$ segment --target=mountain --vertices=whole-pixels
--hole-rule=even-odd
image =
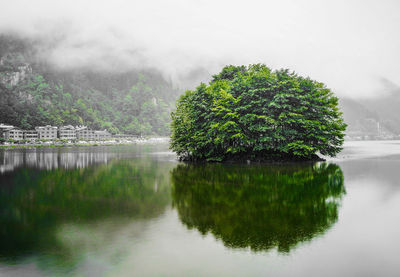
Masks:
[[[106,129],[113,133],[123,133],[141,135],[169,135],[170,112],[174,109],[176,101],[182,90],[176,89],[170,81],[165,80],[160,72],[155,69],[151,70],[108,71],[86,67],[66,70],[55,67],[48,63],[40,41],[25,39],[10,35],[0,35],[0,123],[12,124],[24,129],[30,129],[35,126],[46,125],[86,125],[95,129]],[[351,138],[363,139],[368,138],[393,138],[400,135],[400,88],[384,79],[387,90],[385,95],[379,98],[358,100],[347,98],[341,98],[339,102],[345,121],[348,125],[346,133]],[[207,76],[211,76],[205,68],[200,67],[189,72],[184,76],[180,76],[186,87],[192,87],[201,80],[206,81]]]
[[[170,112],[174,109],[176,100],[181,92],[177,89],[156,70],[105,71],[94,68],[81,68],[65,70],[56,68],[48,63],[42,53],[38,54],[38,42],[7,35],[0,35],[0,122],[14,125],[24,129],[30,129],[35,126],[46,125],[86,125],[95,129],[107,129],[113,133],[124,133],[142,135],[169,135]]]
[[[344,119],[348,126],[346,132],[348,136],[352,138],[379,139],[383,139],[398,138],[400,134],[400,90],[393,90],[388,94],[377,98],[356,100],[348,98],[341,98],[339,101],[340,108],[343,113]]]
[[[379,118],[381,123],[388,131],[398,135],[400,132],[400,88],[392,84],[390,89],[386,94],[379,98],[362,100],[361,103],[370,109],[370,110],[375,111]]]

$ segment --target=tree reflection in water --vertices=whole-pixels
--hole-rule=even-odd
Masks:
[[[189,229],[196,228],[203,234],[211,233],[217,238],[223,241],[225,246],[233,248],[249,248],[254,251],[268,250],[276,247],[279,252],[288,252],[300,242],[309,240],[318,235],[322,234],[338,220],[338,210],[342,197],[345,193],[343,182],[343,173],[338,165],[324,163],[310,164],[258,166],[223,165],[219,164],[195,165],[180,165],[172,171],[172,192],[173,204],[178,211],[180,219]]]

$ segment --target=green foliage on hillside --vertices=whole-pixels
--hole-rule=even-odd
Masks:
[[[194,160],[220,161],[234,159],[266,160],[285,159],[314,159],[316,153],[333,156],[340,151],[344,136],[345,125],[338,109],[338,100],[324,84],[297,75],[286,70],[273,71],[264,65],[257,64],[248,66],[227,66],[218,74],[213,76],[213,80],[208,85],[202,84],[193,91],[188,91],[177,101],[177,109],[172,115],[172,128],[171,147],[181,159]]]
[[[95,129],[107,129],[113,133],[123,133],[141,135],[169,135],[170,113],[174,107],[179,92],[156,71],[133,71],[121,73],[100,72],[89,68],[79,70],[67,71],[56,70],[37,59],[32,46],[25,41],[0,35],[0,122],[11,124],[26,129],[30,129],[36,126],[49,124],[54,125],[86,125]]]

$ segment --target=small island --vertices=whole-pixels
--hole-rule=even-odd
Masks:
[[[301,161],[322,160],[318,155],[334,156],[341,151],[346,127],[342,115],[338,107],[338,98],[334,96],[333,92],[322,83],[298,75],[286,69],[282,69],[273,71],[264,64],[257,64],[246,66],[225,66],[219,74],[214,75],[208,86],[202,82],[194,91],[188,90],[178,99],[176,111],[172,113],[171,136],[170,148],[177,153],[179,159],[186,161],[202,161],[213,162],[236,161]]]

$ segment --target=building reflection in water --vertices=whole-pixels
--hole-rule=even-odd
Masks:
[[[44,170],[49,170],[61,168],[68,169],[86,168],[87,167],[94,164],[104,164],[115,158],[120,157],[121,153],[116,152],[94,151],[79,152],[43,151],[43,148],[38,150],[26,150],[22,151],[18,150],[6,151],[0,152],[0,174],[13,171],[17,168],[24,166],[27,167],[32,167]]]

